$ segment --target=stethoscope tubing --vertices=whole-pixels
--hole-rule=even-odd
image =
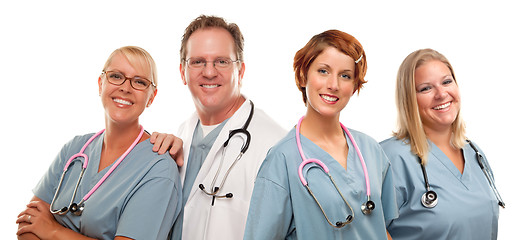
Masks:
[[[206,194],[212,196],[216,198],[232,198],[234,194],[230,193],[223,195],[217,195],[224,186],[226,180],[229,174],[233,168],[239,161],[243,155],[248,149],[250,145],[251,139],[251,134],[247,129],[253,117],[254,113],[254,106],[253,102],[249,100],[251,107],[249,115],[245,123],[242,128],[231,130],[227,139],[224,143],[223,146],[221,161],[220,160],[219,166],[212,180],[209,193],[201,182],[199,185],[199,189],[203,191]],[[222,180],[219,186],[215,186],[215,182],[216,182],[222,168],[227,148],[232,137],[237,136],[236,134],[245,135],[246,139],[240,136],[245,142],[242,146],[240,152],[230,166],[227,171],[224,175]]]
[[[296,142],[298,150],[302,159],[302,163],[298,166],[298,175],[303,186],[305,186],[309,193],[315,201],[320,209],[329,225],[333,226],[335,228],[341,228],[353,221],[354,213],[352,208],[338,187],[333,178],[329,172],[329,168],[321,161],[317,159],[311,158],[306,158],[302,148],[300,137],[300,127],[304,117],[303,115],[298,122],[295,128],[296,134]],[[351,214],[346,217],[345,221],[339,221],[334,224],[329,219],[322,206],[310,188],[307,181],[303,175],[303,169],[305,165],[310,163],[314,163],[320,166],[327,175],[331,181],[344,202],[350,210]],[[341,127],[343,131],[347,133],[347,136],[350,140],[354,146],[356,150],[362,165],[367,189],[367,201],[361,205],[361,209],[362,213],[366,215],[371,213],[375,208],[375,204],[370,198],[370,187],[369,178],[365,162],[363,157],[359,149],[355,140],[349,131],[344,125],[339,122]]]
[[[466,140],[470,145],[472,148],[476,153],[476,158],[481,169],[485,175],[489,184],[493,191],[498,201],[498,205],[502,207],[503,208],[505,208],[505,204],[500,195],[493,180],[493,177],[490,168],[485,165],[483,161],[483,156],[470,140]]]
[[[341,123],[340,122],[341,127],[342,127],[352,142],[355,149],[360,159],[360,161],[362,166],[365,179],[366,188],[368,199],[370,199],[371,193],[370,178],[369,180],[368,172],[364,158],[355,140],[347,128]]]
[[[54,214],[65,215],[68,211],[68,207],[72,206],[76,196],[79,185],[84,175],[86,169],[88,165],[88,156],[84,152],[88,146],[95,138],[103,133],[106,129],[103,129],[92,136],[83,146],[79,152],[71,156],[65,165],[57,188],[51,203],[50,206],[50,212]],[[57,210],[52,210],[57,196],[62,186],[63,181],[67,171],[73,161],[79,158],[83,158],[83,161],[81,173],[79,175],[72,197],[68,206]]]
[[[140,132],[134,142],[129,147],[125,153],[120,156],[120,157],[105,174],[91,190],[87,193],[83,199],[85,201],[95,192],[108,177],[120,164],[128,154],[129,154],[139,141],[143,135],[144,129],[142,125],[141,128]]]
[[[478,149],[469,139],[465,140],[470,144],[471,148],[475,151],[478,164],[485,176],[498,202],[498,205],[505,209],[505,204],[500,195],[497,189],[493,180],[493,177],[489,168],[484,164],[482,155]],[[421,159],[418,155],[419,162],[421,166],[423,176],[425,184],[426,192],[422,195],[421,200],[422,205],[427,208],[432,208],[436,206],[438,198],[436,192],[433,190],[431,190],[426,171],[424,164],[423,165]],[[430,199],[428,198],[428,194],[431,194]]]
[[[79,152],[70,157],[65,166],[63,169],[63,172],[66,172],[72,161],[78,157],[82,157],[84,158],[83,165],[83,169],[86,169],[88,164],[88,157],[84,152],[85,150],[92,141],[98,136],[102,134],[105,130],[106,129],[103,129],[92,136],[84,145]]]
[[[296,129],[296,133],[297,147],[302,158],[302,162],[298,169],[298,174],[301,181],[304,186],[306,186],[307,182],[303,175],[303,167],[309,163],[315,163],[321,166],[326,173],[329,174],[329,170],[327,166],[321,161],[317,159],[308,159],[306,158],[301,145],[300,135],[300,127],[303,120],[306,116],[302,116],[299,120]],[[363,170],[365,180],[367,195],[369,199],[371,195],[370,180],[368,175],[368,171],[362,154],[355,140],[347,128],[343,124],[339,122],[340,125],[352,143],[359,157]]]
[[[62,174],[56,191],[50,205],[50,213],[64,215],[69,211],[64,207],[58,210],[53,210],[53,206],[57,196],[60,190],[66,173],[72,162],[79,157],[84,158],[81,172],[78,179],[70,202],[69,207],[73,206],[73,204],[77,206],[82,206],[90,197],[103,183],[109,176],[132,150],[137,144],[143,135],[144,129],[142,125],[140,132],[135,140],[129,147],[111,167],[105,174],[96,184],[82,199],[78,204],[74,204],[75,197],[82,178],[88,165],[89,158],[84,152],[85,150],[92,141],[106,130],[104,129],[93,135],[84,145],[79,152],[70,157],[65,166]]]
[[[436,192],[432,190],[431,191],[430,185],[427,174],[426,169],[424,165],[422,162],[420,157],[418,157],[420,164],[421,169],[425,184],[425,189],[426,189],[425,193],[421,195],[421,201],[422,205],[426,208],[433,208],[437,205],[438,201],[438,197]]]

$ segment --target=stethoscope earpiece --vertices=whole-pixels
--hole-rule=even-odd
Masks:
[[[438,199],[436,192],[429,190],[422,195],[421,202],[424,207],[429,208],[433,208],[437,205]]]
[[[68,207],[64,207],[60,209],[57,213],[57,214],[62,215],[66,214],[69,210],[69,208]]]
[[[345,226],[347,224],[351,222],[352,222],[353,218],[353,216],[352,215],[348,215],[346,219],[346,222],[344,222],[340,221],[336,222],[335,227],[337,228],[341,228]]]

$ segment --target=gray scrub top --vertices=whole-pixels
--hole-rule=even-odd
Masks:
[[[375,210],[369,215],[364,215],[361,211],[361,204],[367,200],[364,174],[359,158],[352,144],[347,137],[348,146],[347,169],[345,169],[325,151],[301,134],[301,142],[306,158],[316,158],[326,164],[338,187],[354,211],[354,221],[339,229],[335,228],[328,224],[322,212],[313,198],[302,184],[298,174],[298,168],[302,160],[296,144],[295,129],[292,129],[283,140],[271,149],[261,167],[255,184],[245,231],[245,239],[386,239],[386,223],[398,216],[390,162],[377,142],[370,137],[357,131],[349,130],[358,145],[365,160],[371,185],[371,199],[376,205]],[[304,169],[304,175],[310,186],[331,222],[344,221],[350,211],[325,173],[314,164],[308,164]]]
[[[85,209],[80,217],[69,212],[65,215],[54,214],[55,219],[62,225],[86,236],[99,239],[112,239],[116,236],[123,236],[135,239],[167,239],[169,232],[181,209],[181,185],[178,170],[174,161],[168,154],[160,155],[152,150],[153,144],[146,140],[137,144],[119,165],[85,203]],[[71,156],[79,152],[82,147],[93,134],[88,134],[83,136],[77,136],[64,146],[48,170],[33,190],[35,195],[47,203],[51,203],[65,164]],[[88,165],[79,187],[74,203],[78,203],[92,188],[108,170],[110,166],[98,172],[104,133],[96,138],[87,147],[84,152],[89,158]],[[65,176],[61,190],[54,204],[54,208],[58,209],[69,205],[78,178],[82,167],[82,161],[75,160],[70,166]]]
[[[428,156],[428,161],[425,167],[431,189],[438,194],[438,204],[433,208],[425,208],[421,203],[421,197],[425,191],[425,184],[420,164],[417,156],[410,151],[410,146],[402,141],[395,138],[390,138],[380,143],[392,163],[394,174],[394,181],[399,209],[399,218],[395,219],[388,225],[388,230],[394,240],[406,239],[452,239],[481,240],[497,238],[497,232],[499,211],[498,202],[484,174],[479,166],[473,149],[468,144],[462,149],[465,161],[463,175],[453,163],[434,143],[430,142],[431,149]],[[485,158],[486,165],[489,167]]]

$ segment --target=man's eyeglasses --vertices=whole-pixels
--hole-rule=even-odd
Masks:
[[[195,57],[185,60],[186,64],[187,62],[188,67],[195,70],[199,70],[204,68],[205,66],[206,68],[207,63],[212,62],[214,67],[218,70],[226,69],[230,67],[231,67],[234,62],[240,62],[240,60],[232,60],[229,58],[218,58],[212,61],[208,61],[203,58],[198,57]]]
[[[105,75],[108,82],[114,85],[118,86],[123,84],[126,80],[130,80],[130,84],[133,89],[139,90],[143,90],[147,89],[150,85],[152,85],[156,88],[155,84],[149,80],[145,78],[137,76],[135,76],[131,78],[127,78],[124,74],[120,72],[110,71],[102,71]]]

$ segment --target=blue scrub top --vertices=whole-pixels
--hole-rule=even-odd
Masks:
[[[168,154],[160,155],[152,151],[152,145],[148,139],[137,144],[119,165],[85,203],[85,209],[80,217],[69,212],[65,215],[54,214],[55,219],[61,224],[86,236],[99,239],[112,239],[116,236],[123,236],[135,239],[166,239],[181,209],[181,186],[179,174],[175,162]],[[65,165],[69,158],[80,151],[82,147],[93,134],[89,134],[82,136],[78,136],[66,144],[62,149],[48,170],[34,189],[34,195],[46,202],[51,203]],[[96,138],[83,152],[89,156],[88,165],[77,192],[74,203],[78,203],[92,188],[108,170],[110,166],[98,172],[104,133]],[[69,205],[76,184],[81,171],[83,158],[78,158],[70,166],[66,174],[60,191],[54,204],[54,210]]]
[[[385,223],[397,217],[397,211],[390,162],[377,142],[367,135],[356,131],[350,130],[364,157],[369,175],[371,186],[371,200],[375,202],[377,208],[369,215],[364,215],[361,211],[361,204],[367,200],[365,178],[359,158],[352,144],[348,138],[348,148],[347,169],[345,169],[325,151],[302,135],[301,142],[306,158],[317,158],[327,165],[338,187],[354,211],[354,221],[339,229],[335,228],[328,224],[322,212],[313,198],[302,184],[298,174],[298,168],[302,160],[296,144],[295,128],[288,133],[286,137],[270,150],[259,171],[253,192],[245,233],[245,239],[386,239],[386,228]],[[304,166],[304,175],[311,189],[322,206],[331,222],[344,221],[351,212],[325,173],[316,164],[312,163]]]
[[[498,202],[484,174],[479,166],[473,149],[468,144],[462,149],[465,161],[463,175],[453,163],[434,143],[430,142],[431,149],[428,156],[428,161],[425,168],[431,188],[438,194],[438,204],[433,208],[425,208],[421,203],[421,197],[425,191],[425,184],[420,164],[417,156],[410,151],[410,146],[402,141],[395,138],[391,138],[380,143],[392,163],[396,193],[399,209],[399,218],[393,220],[388,226],[388,230],[394,240],[407,239],[471,239],[481,240],[497,238],[498,217],[499,215]]]

